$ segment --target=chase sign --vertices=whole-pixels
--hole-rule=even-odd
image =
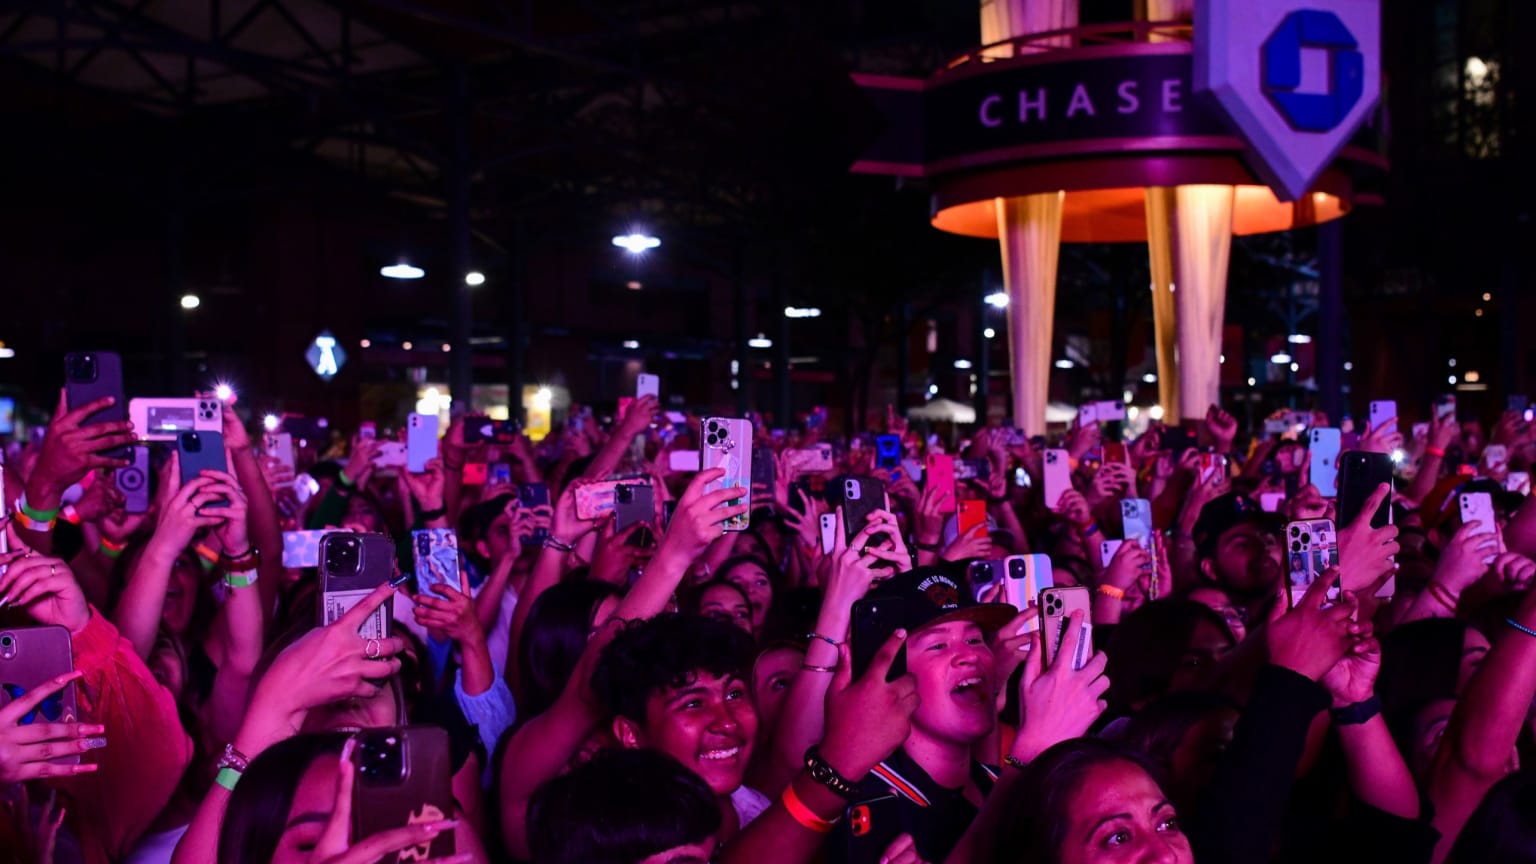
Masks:
[[[1254,168],[1283,200],[1293,200],[1305,194],[1373,110],[1381,92],[1380,0],[1196,0],[1194,71],[1194,89],[1211,93],[1229,121],[1252,147]]]

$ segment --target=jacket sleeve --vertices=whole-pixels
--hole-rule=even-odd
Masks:
[[[192,758],[192,742],[181,723],[172,694],[158,683],[130,644],[101,613],[93,608],[89,623],[71,638],[75,665],[84,675],[77,683],[77,704],[81,721],[104,725],[107,747],[82,756],[100,765],[96,773],[58,780],[57,787],[70,798],[68,818],[88,864],[99,864],[123,858],[169,802]]]
[[[1269,664],[1259,671],[1252,694],[1235,727],[1233,741],[1202,795],[1188,831],[1196,859],[1201,864],[1250,864],[1269,860],[1284,821],[1287,803],[1313,718],[1328,707],[1330,698],[1319,684],[1289,669]]]

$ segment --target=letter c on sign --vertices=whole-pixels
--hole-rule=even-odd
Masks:
[[[982,125],[988,128],[998,128],[1001,124],[1001,117],[996,114],[994,109],[1001,104],[1001,96],[995,94],[989,96],[982,100],[979,111],[979,118]]]

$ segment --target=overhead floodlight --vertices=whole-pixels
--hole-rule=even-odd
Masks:
[[[756,337],[749,339],[747,344],[750,348],[757,349],[767,349],[773,346],[772,340],[766,337],[764,333],[759,333]]]
[[[279,428],[281,424],[281,420],[279,416],[274,414],[268,414],[263,417],[263,428],[268,432],[276,432]]]
[[[405,261],[401,261],[395,264],[382,267],[379,272],[383,277],[402,280],[411,280],[423,278],[426,271]]]
[[[986,303],[994,308],[1003,309],[1009,305],[1009,295],[1005,292],[994,292],[989,294],[984,298]]]
[[[992,339],[996,337],[996,329],[989,327],[984,329],[983,334],[985,339]]]
[[[640,348],[640,343],[636,340],[626,340],[622,342],[622,348],[629,350],[635,350]]]
[[[465,276],[465,281],[466,285],[473,287],[479,286],[484,284],[486,280],[485,276],[482,272],[476,271],[470,271]]]
[[[611,241],[613,245],[620,248],[633,255],[637,255],[659,247],[661,243],[660,237],[638,233],[623,234],[614,236]]]
[[[1301,345],[1310,344],[1312,341],[1312,336],[1305,334],[1291,334],[1287,337],[1289,344]]]
[[[1055,361],[1054,364],[1055,368],[1067,370],[1075,368],[1075,362],[1068,358],[1063,358]]]
[[[956,359],[953,364],[955,369],[962,370],[970,370],[973,366],[971,361],[967,359]]]
[[[1142,377],[1142,382],[1149,384],[1156,383],[1158,379],[1155,373],[1147,372]]]
[[[1279,365],[1283,365],[1291,363],[1293,358],[1287,352],[1278,352],[1271,356],[1270,361],[1274,364]]]
[[[197,309],[200,305],[200,299],[198,295],[189,293],[183,295],[180,299],[180,306],[185,310],[190,310]]]
[[[786,318],[796,319],[813,318],[819,318],[822,313],[822,309],[815,307],[795,307],[791,306],[785,308],[784,313]]]

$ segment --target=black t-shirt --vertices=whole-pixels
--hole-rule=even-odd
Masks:
[[[902,749],[883,761],[859,785],[858,793],[850,803],[844,817],[830,833],[824,847],[830,864],[878,864],[881,854],[900,834],[910,834],[923,861],[941,862],[957,844],[978,815],[978,808],[965,798],[963,789],[949,789],[938,784]],[[999,774],[996,769],[973,761],[970,775],[984,796],[990,792]]]

